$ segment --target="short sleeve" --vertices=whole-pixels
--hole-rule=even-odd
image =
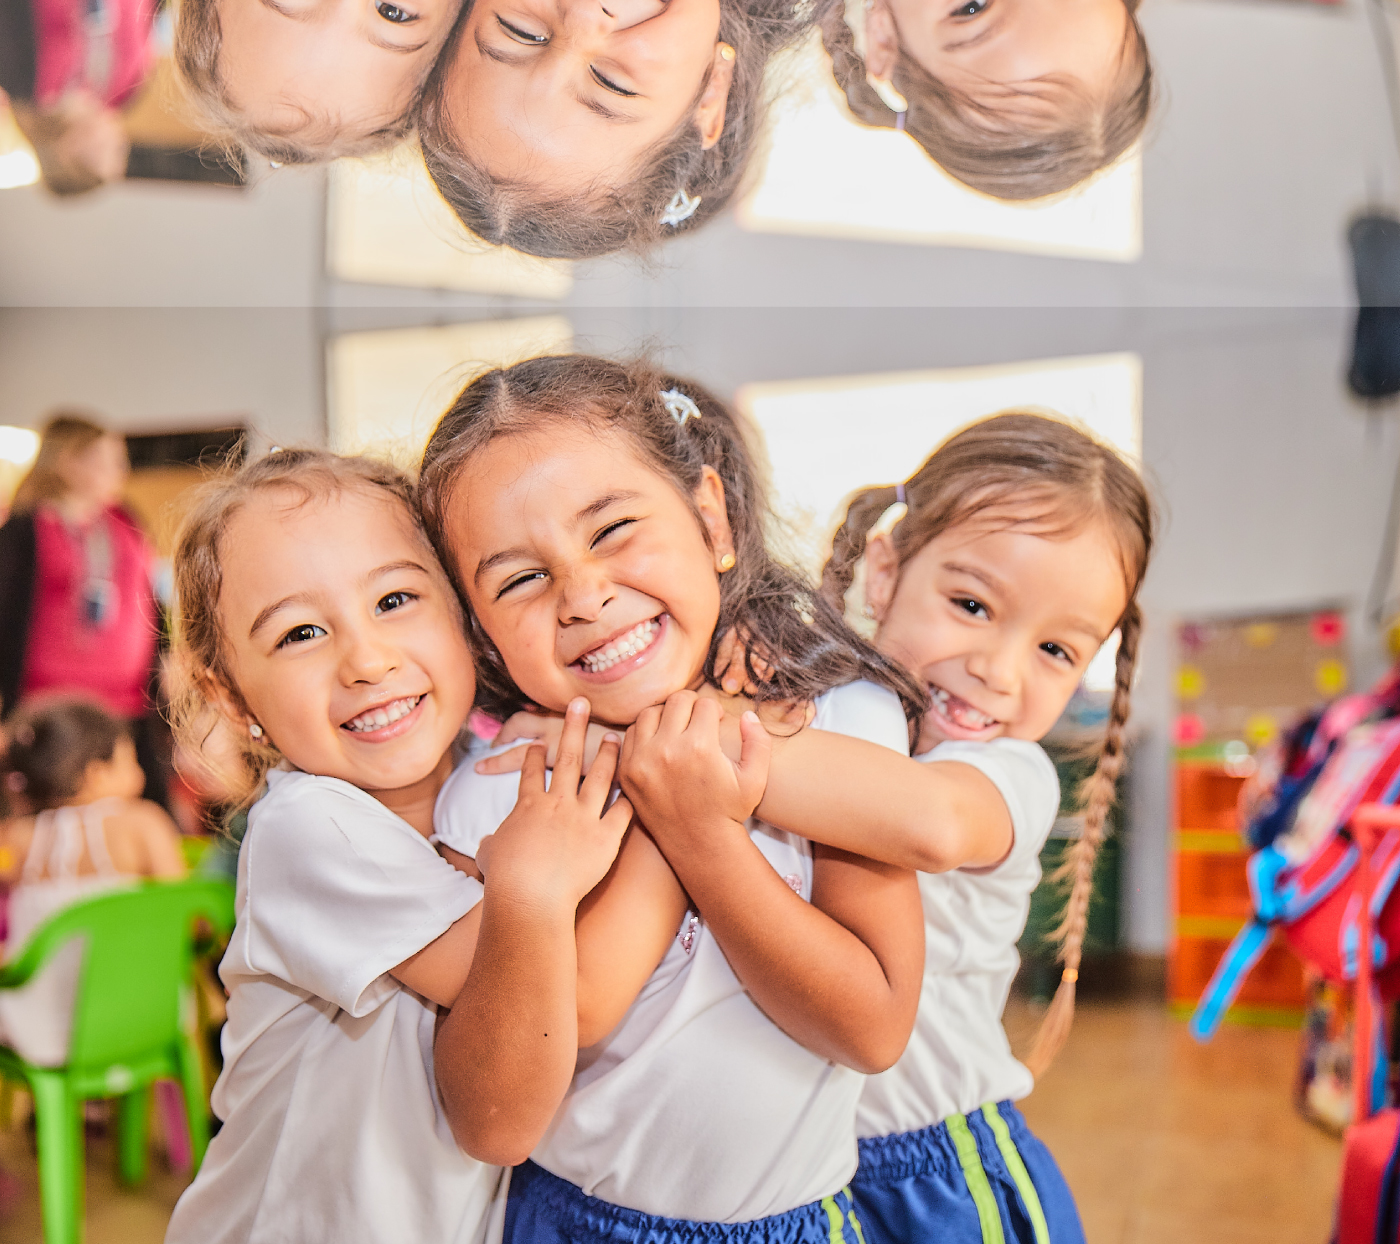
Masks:
[[[370,1013],[400,986],[385,974],[441,935],[481,900],[482,885],[445,862],[422,836],[367,794],[338,780],[302,774],[272,774],[270,792],[252,808],[242,848],[246,902],[239,921],[248,923],[242,951],[252,971],[272,975],[358,1016]]]
[[[893,692],[870,681],[856,681],[836,688],[818,697],[812,727],[858,738],[885,746],[907,756],[909,752],[909,725],[899,697]]]
[[[1010,852],[999,868],[1039,855],[1057,817],[1060,803],[1060,787],[1055,768],[1043,749],[1037,743],[1016,739],[995,739],[988,742],[946,741],[917,759],[927,762],[955,762],[967,764],[979,770],[994,783],[1006,804],[1012,818],[1014,841]]]
[[[434,840],[474,860],[482,840],[496,831],[514,809],[519,794],[520,777],[518,773],[483,775],[475,772],[475,763],[488,756],[501,754],[521,745],[517,742],[511,746],[483,751],[473,750],[461,760],[440,791],[434,810]]]

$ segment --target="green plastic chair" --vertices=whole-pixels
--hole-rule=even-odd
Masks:
[[[83,1103],[90,1098],[120,1098],[117,1127],[120,1177],[128,1184],[140,1183],[146,1173],[151,1083],[156,1079],[173,1078],[182,1085],[195,1172],[209,1143],[209,1118],[199,1054],[191,1030],[193,965],[196,952],[195,921],[202,918],[221,938],[233,927],[234,887],[216,880],[148,881],[95,897],[62,910],[38,928],[17,958],[0,968],[0,990],[23,986],[72,937],[86,938],[74,1007],[67,1065],[41,1068],[22,1059],[14,1050],[0,1045],[0,1077],[25,1083],[33,1096],[37,1131],[41,1203],[45,1244],[80,1244],[84,1217]]]

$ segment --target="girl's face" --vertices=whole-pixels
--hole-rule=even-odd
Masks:
[[[1112,632],[1128,603],[1120,550],[1103,522],[1092,522],[1070,535],[1041,535],[1032,528],[999,529],[973,524],[947,531],[928,543],[899,571],[889,535],[872,537],[867,553],[867,599],[879,621],[876,644],[927,684],[933,703],[922,724],[917,750],[923,753],[944,740],[988,740],[999,737],[1040,740],[1063,711],[1094,655]]]
[[[339,778],[382,797],[433,780],[468,715],[475,692],[474,673],[452,589],[420,533],[398,503],[366,486],[306,501],[295,491],[270,489],[254,496],[233,518],[220,543],[223,582],[219,610],[233,677],[251,717],[228,713],[240,730],[255,722],[296,768],[313,774]]]
[[[733,548],[719,477],[709,470],[694,498],[700,519],[672,482],[643,461],[623,434],[552,422],[538,431],[497,438],[470,460],[455,482],[446,519],[447,538],[472,608],[522,693],[542,708],[561,712],[575,696],[587,696],[597,719],[624,726],[675,691],[699,685],[720,609],[718,561]]]
[[[890,77],[901,47],[933,77],[987,105],[1003,110],[1013,106],[1034,114],[1050,112],[1070,85],[1093,100],[1107,96],[1133,50],[1128,34],[1128,12],[1123,0],[916,0],[876,0],[866,21],[867,67],[876,78]]]
[[[706,148],[715,144],[722,131],[733,63],[724,59],[718,39],[720,0],[474,0],[453,52],[446,103],[460,146],[494,178],[523,182],[564,194],[585,191],[595,183],[614,184],[632,175],[645,153],[675,130],[692,111]]]
[[[130,469],[124,439],[105,434],[83,448],[62,457],[56,469],[70,495],[99,506],[110,506],[120,499],[129,475]]]
[[[221,34],[219,72],[227,97],[254,129],[291,138],[312,129],[334,129],[347,139],[361,138],[397,123],[410,107],[416,93],[445,42],[461,6],[459,0],[227,0],[218,0],[217,12]]]

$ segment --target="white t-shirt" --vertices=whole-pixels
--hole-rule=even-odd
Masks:
[[[598,1045],[581,1052],[571,1088],[533,1157],[541,1166],[602,1200],[642,1212],[693,1221],[741,1222],[782,1213],[830,1195],[848,1183],[856,1168],[855,1111],[864,1077],[807,1051],[768,1020],[748,996],[704,923],[688,916],[666,956],[616,1029]],[[434,821],[439,839],[468,855],[511,811],[519,785],[514,776],[483,778],[467,765],[457,770],[440,794]],[[896,695],[867,682],[856,682],[819,696],[813,727],[864,738],[908,754],[908,726]],[[779,874],[807,901],[812,895],[812,844],[756,820],[749,823],[750,836]]]
[[[368,794],[338,779],[273,771],[267,793],[251,809],[238,863],[235,930],[219,972],[230,994],[223,1040],[224,1068],[213,1092],[213,1110],[224,1121],[192,1186],[182,1195],[170,1223],[166,1244],[302,1244],[319,1239],[344,1244],[481,1244],[504,1198],[502,1171],[470,1159],[456,1147],[437,1097],[431,1060],[436,1007],[400,984],[388,971],[437,938],[481,899],[481,884],[449,866],[420,834]]]
[[[1034,1085],[1030,1072],[1012,1054],[1000,1019],[1020,960],[1015,946],[1024,929],[1032,893],[1042,876],[1038,858],[1058,813],[1060,793],[1055,768],[1039,744],[1021,740],[999,739],[986,743],[949,741],[918,758],[925,761],[957,761],[976,767],[993,781],[1010,811],[1015,839],[1007,858],[986,872],[956,871],[919,875],[926,930],[925,973],[915,1027],[903,1057],[890,1069],[867,1079],[858,1114],[857,1129],[861,1138],[898,1134],[929,1127],[956,1113],[966,1113],[987,1102],[1026,1097]]]

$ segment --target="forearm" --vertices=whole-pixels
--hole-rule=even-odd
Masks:
[[[635,823],[629,830],[609,876],[580,904],[576,929],[578,964],[578,1045],[583,1049],[603,1039],[620,1021],[667,952],[688,906],[688,899],[667,862],[646,832]]]
[[[891,1064],[906,1044],[911,1018],[905,995],[893,983],[878,955],[854,933],[792,891],[744,832],[705,836],[704,850],[678,850],[668,857],[745,989],[770,1019],[788,1035],[820,1056],[865,1072],[876,1072]]]
[[[757,813],[766,821],[817,842],[903,868],[932,873],[995,864],[1003,858],[1012,841],[1009,813],[993,782],[972,766],[954,762],[918,762],[877,744],[821,730],[805,729],[790,737],[774,740],[767,785]]]
[[[577,971],[573,909],[548,910],[536,905],[513,902],[508,894],[494,894],[488,884],[476,948],[465,985],[435,1037],[435,1072],[444,1109],[459,1145],[474,1158],[497,1165],[513,1165],[525,1159],[547,1127],[571,1080],[577,1056]]]

